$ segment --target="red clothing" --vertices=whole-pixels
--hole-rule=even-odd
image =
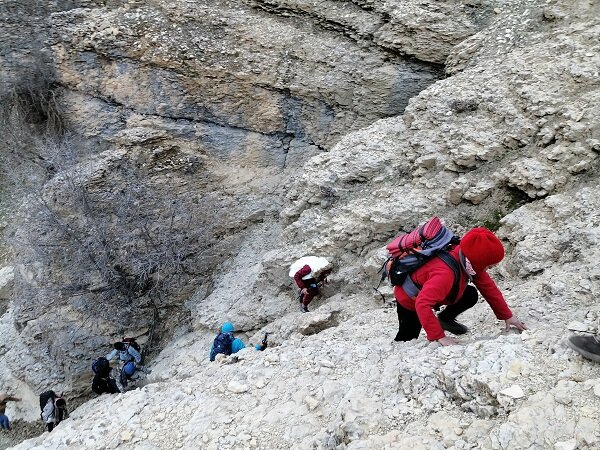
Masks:
[[[307,288],[309,287],[310,281],[314,282],[314,279],[312,278],[308,280],[303,280],[302,278],[306,276],[312,272],[312,271],[309,265],[305,265],[294,275],[294,279],[296,283],[300,289]],[[305,283],[305,281],[309,281],[309,283]]]
[[[409,298],[400,285],[394,287],[394,295],[399,304],[409,310],[415,311],[430,341],[437,340],[445,336],[444,332],[432,309],[437,305],[446,305],[451,304],[449,300],[454,301],[462,297],[468,282],[467,274],[462,270],[456,299],[448,299],[454,280],[454,272],[439,258],[434,258],[410,274],[413,281],[423,287],[415,299]],[[472,277],[475,286],[490,306],[498,319],[503,320],[509,319],[513,315],[502,294],[488,273],[483,271]],[[459,244],[449,253],[458,261]]]

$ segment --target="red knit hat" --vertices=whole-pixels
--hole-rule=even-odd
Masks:
[[[472,266],[476,273],[484,271],[486,267],[499,263],[504,257],[505,253],[504,248],[500,240],[491,231],[486,228],[474,228],[467,232],[461,240],[460,247],[465,257],[470,261]]]

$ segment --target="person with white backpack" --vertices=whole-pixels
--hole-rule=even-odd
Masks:
[[[320,291],[319,287],[327,283],[327,278],[333,270],[333,265],[325,257],[310,256],[306,256],[299,259],[292,264],[289,271],[289,276],[293,278],[300,290],[298,297],[300,304],[300,310],[304,313],[309,312],[308,306],[315,296],[319,295]]]

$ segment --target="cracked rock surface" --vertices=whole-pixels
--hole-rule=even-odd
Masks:
[[[81,406],[53,432],[22,443],[17,449],[101,448],[396,449],[594,449],[600,446],[600,385],[598,366],[578,356],[563,343],[572,332],[598,332],[600,280],[600,191],[598,187],[600,34],[599,5],[588,1],[412,2],[256,0],[220,3],[216,10],[201,2],[152,2],[151,6],[85,9],[52,15],[57,30],[52,45],[64,90],[63,103],[83,132],[123,151],[143,153],[157,145],[172,145],[203,158],[208,169],[204,186],[216,187],[215,209],[245,198],[242,217],[215,225],[218,235],[231,238],[207,281],[180,296],[190,318],[152,362],[153,371],[143,388],[121,395],[100,397]],[[492,272],[514,313],[530,328],[522,334],[504,332],[484,301],[460,317],[471,330],[457,347],[442,347],[423,338],[407,343],[392,342],[397,326],[396,312],[371,291],[384,258],[383,244],[437,213],[459,234],[476,224],[496,228],[507,249],[507,258]],[[446,76],[412,97],[404,111],[392,112],[378,93],[400,72],[384,61],[392,50],[417,59],[402,62],[404,70],[415,63],[434,82],[431,62],[445,61]],[[287,274],[289,263],[306,254],[324,255],[336,265],[329,284],[307,314],[297,313],[296,293]],[[218,324],[231,319],[246,342],[259,343],[263,331],[273,332],[271,347],[260,353],[249,347],[231,364],[208,363],[208,351]],[[14,350],[1,362],[2,386],[12,387],[35,356],[22,341],[10,309],[0,324]],[[202,26],[220,32],[218,41],[192,43]],[[292,57],[283,58],[272,42],[293,42]],[[231,132],[245,140],[243,150],[230,148]],[[279,141],[290,144],[283,164],[282,148],[265,143]],[[330,115],[315,114],[323,104],[335,105]],[[32,415],[26,402],[10,412]],[[241,35],[238,56],[228,43]],[[420,37],[436,44],[428,48],[418,45]],[[244,29],[241,14],[256,27]],[[448,11],[458,11],[458,20],[447,18]],[[327,73],[333,74],[335,85],[326,83]],[[296,96],[304,100],[287,111]],[[298,27],[303,20],[315,33]],[[418,36],[407,39],[412,26]]]

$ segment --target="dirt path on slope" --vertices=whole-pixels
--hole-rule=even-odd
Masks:
[[[32,438],[41,434],[45,431],[45,427],[41,421],[33,422],[27,422],[19,419],[17,420],[11,421],[11,431],[4,430],[0,430],[0,450],[4,450],[18,444],[27,439]]]

